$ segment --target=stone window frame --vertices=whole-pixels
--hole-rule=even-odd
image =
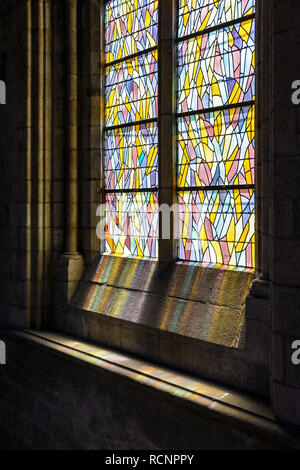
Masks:
[[[158,188],[159,204],[166,204],[170,207],[177,203],[177,151],[174,137],[176,133],[176,109],[177,105],[176,88],[176,48],[177,40],[176,36],[178,15],[177,0],[166,0],[159,5],[160,22],[158,51],[159,83],[159,109],[158,118],[159,140],[158,148],[159,152],[159,184]],[[268,266],[268,260],[267,253],[263,253],[264,232],[268,232],[268,217],[266,213],[267,207],[263,208],[261,200],[263,200],[266,186],[262,185],[260,167],[261,169],[260,152],[256,151],[256,244],[256,273],[267,278]],[[174,230],[172,219],[171,224],[171,235],[170,240],[164,240],[159,236],[158,261],[164,263],[173,263],[178,261],[177,241],[173,238]],[[101,31],[104,31],[104,6],[105,0],[98,0],[99,5],[91,5],[91,9],[94,13],[93,25],[97,14],[99,21],[99,42],[93,37],[90,49],[99,51],[99,55],[103,54],[104,40]],[[102,130],[102,126],[98,135],[101,152],[101,165],[99,171],[99,176],[100,185],[98,202],[104,202],[104,154]],[[100,121],[104,123],[104,108],[101,98],[105,84],[104,72],[105,66],[103,57],[100,61],[100,73],[104,79],[100,81]],[[267,145],[264,133],[260,133],[261,125],[257,119],[256,132],[256,139],[259,145],[259,140],[264,141],[263,145]],[[256,22],[262,16],[264,7],[258,1],[256,16]],[[257,59],[257,94],[259,98],[260,85],[259,71],[260,63]],[[260,31],[256,24],[256,39],[259,43]],[[257,116],[262,111],[259,102],[256,106]],[[91,128],[97,126],[97,115],[96,121],[90,122]],[[100,252],[104,251],[104,243],[100,244]],[[95,72],[95,69],[91,69],[91,78]]]
[[[269,72],[271,65],[271,55],[270,0],[264,2],[257,2],[256,21],[256,87],[257,91],[256,108],[256,277],[247,296],[245,319],[245,344],[243,348],[225,348],[216,344],[170,334],[165,335],[158,331],[160,348],[167,351],[166,357],[158,360],[167,365],[226,382],[236,387],[265,395],[269,394],[270,312],[269,277],[269,187],[268,183],[270,144],[270,102]],[[79,29],[79,101],[80,105],[79,122],[79,163],[81,170],[79,174],[79,250],[91,267],[85,271],[80,284],[91,284],[91,274],[95,269],[95,265],[91,264],[94,258],[99,259],[99,241],[96,236],[96,226],[98,221],[95,209],[103,194],[103,167],[96,158],[102,148],[102,130],[99,124],[99,109],[104,110],[102,97],[103,83],[100,78],[103,65],[101,58],[103,39],[103,16],[104,0],[93,0],[87,3],[83,1],[78,3]],[[171,181],[165,188],[159,186],[162,197],[160,201],[172,205],[176,196],[176,173],[174,140],[166,137],[174,132],[176,97],[174,91],[162,77],[167,75],[171,69],[175,71],[173,48],[175,43],[172,33],[176,19],[175,10],[176,0],[164,0],[163,4],[168,13],[161,19],[163,26],[163,39],[166,43],[160,54],[160,71],[159,86],[161,95],[159,125],[162,130],[159,145],[160,156],[164,152],[169,158],[160,158],[160,179]],[[149,334],[149,328],[139,324],[129,326],[130,334],[134,336],[134,344],[124,344],[116,339],[128,325],[121,318],[117,321],[104,315],[96,315],[88,309],[83,309],[77,301],[80,296],[80,285],[75,293],[64,314],[64,323],[61,327],[65,332],[108,344],[151,359],[158,359],[154,355],[146,353],[142,346]],[[159,252],[163,254],[158,262],[167,267],[177,259],[177,251],[175,245],[165,240],[159,240]],[[170,176],[170,163],[174,170]],[[173,9],[166,7],[172,5]]]

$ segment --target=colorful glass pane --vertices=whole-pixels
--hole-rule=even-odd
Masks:
[[[106,63],[118,60],[156,46],[158,38],[158,0],[111,0],[106,3]]]
[[[158,113],[158,65],[157,61],[158,19],[158,0],[110,0],[105,2],[106,15],[105,20],[105,61],[106,67],[104,153],[105,157],[105,180],[106,194],[106,253],[121,256],[144,257],[156,258],[158,247],[158,196],[155,190],[158,185],[158,133],[156,120]],[[151,121],[146,123],[140,121]]]
[[[137,192],[135,193],[108,193],[106,197],[107,213],[106,217],[107,223],[106,232],[106,253],[112,253],[122,256],[145,257],[157,258],[158,245],[158,196],[156,192]]]
[[[217,26],[223,23],[230,22],[248,15],[255,13],[255,0],[183,0],[179,0],[179,17],[178,34],[179,38],[191,34],[210,28]]]
[[[252,267],[254,263],[254,240],[255,236],[254,197],[253,189],[246,189],[240,190],[191,191],[179,192],[180,216],[179,228],[181,237],[179,241],[179,257],[184,260],[212,264],[222,264],[240,267]]]
[[[178,119],[177,147],[178,151],[178,188],[187,188],[177,194],[180,204],[179,239],[179,258],[183,260],[212,264],[221,264],[244,268],[252,268],[255,263],[255,207],[254,194],[255,172],[254,168],[255,150],[255,125],[254,106],[247,103],[255,101],[255,18],[244,18],[255,13],[255,0],[179,0],[178,38],[184,38],[178,44],[178,111],[181,115]]]
[[[178,112],[182,113],[209,108],[235,104],[253,100],[255,96],[255,20],[249,20],[244,22],[222,28],[218,30],[202,34],[196,37],[185,40],[180,43],[178,49]]]
[[[255,129],[254,106],[248,107],[236,108],[183,117],[178,119],[178,187],[203,187],[214,186],[254,184],[254,145]]]
[[[156,122],[142,125],[137,124],[132,127],[119,128],[106,131],[105,136],[105,162],[106,188],[111,190],[156,188],[158,184],[158,131]]]
[[[157,114],[158,81],[157,64],[157,49],[155,51],[129,59],[107,67],[106,72],[106,127],[113,126],[156,118]]]

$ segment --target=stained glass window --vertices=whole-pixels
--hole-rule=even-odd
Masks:
[[[181,38],[188,35],[196,33],[231,22],[255,13],[255,0],[179,0],[179,16],[178,37]]]
[[[157,127],[158,103],[158,0],[110,0],[105,2],[105,70],[105,119],[104,142],[106,199],[106,253],[112,253],[121,256],[144,257],[156,258],[158,250],[158,131]]]
[[[254,186],[255,182],[254,162],[255,148],[255,0],[179,0],[178,39],[178,75],[177,100],[178,196],[180,208],[179,233],[179,259],[187,261],[229,265],[246,268],[254,268],[255,216]]]

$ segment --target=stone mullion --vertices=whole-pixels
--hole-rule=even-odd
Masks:
[[[166,204],[171,208],[176,201],[176,169],[175,126],[176,95],[175,86],[175,78],[176,70],[175,63],[174,44],[176,25],[176,0],[161,0],[159,3],[159,46],[158,50],[159,76],[159,113],[158,118],[159,140],[159,205]],[[174,238],[175,223],[178,222],[173,220],[173,213],[171,213],[171,221],[170,239],[162,239],[162,215],[160,212],[159,235],[159,261],[162,263],[170,263],[177,259],[177,244]]]

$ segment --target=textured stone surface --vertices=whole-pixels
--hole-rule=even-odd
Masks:
[[[291,359],[292,351],[291,346],[294,339],[300,339],[299,318],[300,280],[299,270],[300,242],[299,223],[300,219],[299,202],[300,191],[299,182],[300,173],[299,156],[299,106],[293,105],[291,98],[292,92],[291,88],[293,80],[299,80],[300,74],[299,62],[295,60],[299,46],[300,6],[299,2],[292,0],[287,7],[281,2],[273,1],[273,82],[272,86],[273,120],[272,188],[272,198],[273,210],[271,220],[272,254],[272,317],[273,343],[271,360],[272,364],[272,392],[274,411],[279,418],[299,424],[300,408],[299,392],[300,382],[300,366],[293,365]]]
[[[1,281],[0,302],[0,310],[5,313],[0,315],[0,324],[4,325],[6,322],[19,327],[26,326],[25,300],[22,282],[26,280],[26,248],[21,243],[26,225],[27,212],[26,207],[26,142],[26,75],[24,71],[26,67],[26,41],[24,41],[24,32],[27,26],[24,22],[25,12],[25,2],[19,1],[13,1],[10,6],[15,8],[15,15],[11,14],[8,7],[8,2],[1,2],[0,9],[0,58],[4,52],[6,56],[5,76],[0,79],[5,79],[7,95],[6,105],[0,105],[0,232],[1,260],[0,277]],[[9,61],[9,57],[15,59]]]
[[[147,261],[141,261],[103,256],[100,260],[96,273],[92,275],[89,283],[83,283],[71,302],[77,307],[137,324],[172,332],[177,334],[231,347],[237,347],[243,344],[243,335],[245,300],[254,276],[250,273],[243,273],[218,269],[195,268],[177,264],[162,266],[155,262]]]

